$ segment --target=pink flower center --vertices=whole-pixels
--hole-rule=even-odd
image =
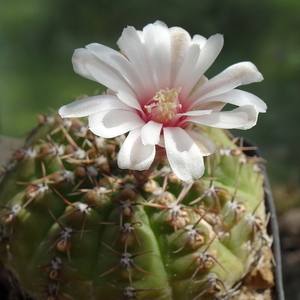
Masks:
[[[161,123],[166,123],[173,119],[173,117],[177,114],[179,110],[181,110],[182,106],[179,102],[178,96],[182,88],[175,89],[171,89],[167,88],[166,89],[162,89],[157,92],[154,97],[150,100],[150,104],[144,106],[150,116],[150,119],[156,122]]]

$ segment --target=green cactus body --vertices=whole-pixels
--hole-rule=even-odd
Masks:
[[[37,129],[32,132],[23,149],[16,151],[2,175],[0,186],[1,261],[13,272],[25,291],[35,299],[75,299],[98,299],[110,300],[133,299],[193,300],[200,299],[227,299],[241,280],[261,259],[264,249],[270,245],[265,228],[263,177],[258,159],[246,157],[241,150],[222,130],[203,127],[198,129],[218,145],[219,151],[206,160],[206,172],[202,178],[192,183],[182,182],[172,173],[164,159],[149,171],[141,172],[118,169],[116,159],[122,139],[101,139],[90,133],[84,123],[75,119],[63,120],[56,117],[45,117]]]

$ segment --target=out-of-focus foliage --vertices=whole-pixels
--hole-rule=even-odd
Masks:
[[[300,49],[300,2],[296,0],[155,0],[148,1],[138,0],[90,0],[86,1],[72,0],[12,0],[0,0],[0,134],[21,136],[36,124],[35,115],[42,112],[46,113],[51,108],[56,109],[82,94],[91,95],[105,90],[100,85],[82,78],[73,72],[71,62],[72,53],[75,48],[82,47],[91,42],[98,42],[117,48],[115,44],[123,28],[130,24],[140,29],[148,23],[159,19],[166,22],[168,26],[181,26],[193,34],[201,34],[207,37],[215,33],[223,33],[225,37],[225,47],[211,69],[205,74],[211,77],[233,63],[246,60],[254,62],[266,78],[262,83],[250,85],[246,89],[261,97],[269,106],[267,114],[260,116],[258,125],[250,131],[236,132],[254,140],[261,146],[264,155],[269,161],[268,168],[272,178],[279,180],[300,180],[296,177],[300,168],[299,141]]]

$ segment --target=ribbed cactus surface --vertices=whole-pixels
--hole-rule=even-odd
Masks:
[[[264,203],[263,176],[259,159],[246,157],[241,147],[222,130],[202,127],[197,130],[211,139],[218,145],[218,152],[206,159],[206,172],[202,178],[194,182],[182,182],[172,173],[167,160],[158,161],[151,169],[143,172],[119,169],[116,160],[123,138],[103,139],[92,134],[82,120],[42,116],[38,127],[30,135],[22,149],[15,151],[1,178],[0,189],[0,259],[15,275],[26,292],[37,300],[86,300],[157,299],[172,300],[227,299],[234,295],[242,278],[262,260],[264,250],[269,247],[270,239],[265,230],[266,222]]]

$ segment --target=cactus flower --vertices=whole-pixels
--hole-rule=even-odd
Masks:
[[[192,38],[185,30],[179,27],[168,28],[163,22],[158,21],[145,26],[141,32],[130,26],[124,29],[117,43],[120,48],[119,52],[100,44],[92,43],[83,48],[76,49],[72,60],[75,72],[82,76],[100,83],[108,88],[107,93],[79,100],[62,107],[59,112],[62,117],[80,117],[89,116],[89,126],[91,131],[100,137],[111,138],[127,133],[128,134],[118,154],[118,164],[121,169],[146,170],[150,168],[158,152],[165,154],[174,173],[183,181],[191,181],[201,177],[205,171],[203,157],[215,152],[216,146],[210,139],[193,130],[193,124],[197,124],[226,129],[248,129],[256,125],[258,113],[267,111],[265,103],[253,94],[235,89],[237,86],[262,81],[264,77],[251,62],[243,62],[232,65],[211,79],[207,79],[204,74],[217,57],[223,46],[223,36],[219,33],[207,39],[197,34]],[[227,103],[238,107],[229,111],[223,110]]]

